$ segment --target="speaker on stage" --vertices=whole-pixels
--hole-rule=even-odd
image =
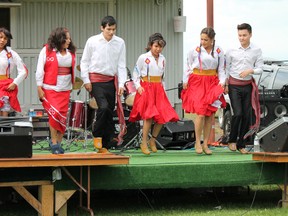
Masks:
[[[183,146],[187,144],[188,142],[192,142],[195,141],[195,133],[194,124],[192,120],[189,120],[183,119],[176,122],[169,122],[164,125],[157,138],[157,141],[161,143],[164,147]]]
[[[265,152],[288,152],[288,116],[284,116],[275,120],[269,125],[265,128],[259,132],[258,131],[257,135],[260,140],[260,145]]]
[[[264,97],[260,95],[260,101],[261,119],[260,123],[261,127],[265,127],[271,123],[271,122],[280,117],[288,114],[288,98],[278,97],[267,96],[267,95]]]

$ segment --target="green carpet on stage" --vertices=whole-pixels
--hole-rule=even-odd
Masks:
[[[97,189],[111,190],[118,189],[141,189],[164,188],[217,187],[236,186],[244,186],[254,184],[282,184],[284,180],[284,164],[264,163],[252,160],[252,154],[243,155],[238,152],[232,152],[226,147],[212,147],[213,155],[197,155],[193,149],[181,150],[161,150],[148,156],[141,153],[140,149],[130,149],[123,152],[119,150],[111,150],[112,153],[125,155],[130,157],[128,165],[99,166],[91,167],[91,189]],[[66,155],[70,152],[95,152],[91,139],[86,142],[79,142],[64,144],[66,151]],[[62,180],[55,183],[56,189],[62,190],[78,188],[62,171]],[[50,153],[48,149],[48,143],[43,142],[33,145],[33,154],[44,153]],[[79,168],[73,167],[69,167],[70,172],[79,177]],[[83,181],[87,182],[85,173],[87,169],[84,169]]]

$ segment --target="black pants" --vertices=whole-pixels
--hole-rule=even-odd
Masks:
[[[251,95],[252,91],[252,86],[251,84],[243,86],[229,85],[229,96],[231,103],[232,108],[233,110],[233,114],[231,122],[231,130],[228,143],[229,142],[236,142],[237,144],[237,149],[244,148],[245,148],[244,135],[249,131],[249,127],[251,123],[252,115]]]
[[[109,81],[111,82],[102,82],[92,83],[92,90],[91,94],[95,99],[97,103],[98,107],[96,115],[96,121],[94,126],[94,130],[92,132],[94,137],[102,137],[102,143],[103,147],[108,148],[108,144],[114,134],[113,112],[115,107],[115,91],[114,81]]]

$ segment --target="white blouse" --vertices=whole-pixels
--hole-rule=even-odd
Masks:
[[[17,76],[14,80],[13,83],[14,83],[18,86],[26,77],[28,75],[26,70],[25,65],[19,55],[9,47],[7,47],[8,52],[11,52],[12,56],[9,60],[10,62],[10,73],[12,73],[16,66],[18,72]],[[0,75],[6,75],[6,71],[8,67],[8,63],[7,52],[6,50],[2,50],[0,53]]]
[[[210,54],[212,53],[207,53],[206,49],[202,47],[201,48],[201,53],[200,57],[202,64],[202,69],[205,70],[217,69],[218,66],[218,77],[219,79],[221,84],[225,83],[226,76],[224,66],[225,61],[224,60],[224,53],[222,49],[218,46],[214,46],[214,57]],[[198,54],[199,56],[199,52],[197,51],[197,47],[196,47],[188,53],[187,60],[186,71],[184,71],[183,76],[183,83],[187,83],[188,81],[189,76],[193,71],[194,67],[200,69],[200,64]]]
[[[39,55],[37,66],[36,75],[36,80],[37,86],[42,86],[44,89],[58,91],[65,91],[70,90],[72,89],[71,74],[65,75],[58,75],[57,78],[57,82],[56,86],[52,85],[45,84],[43,83],[44,75],[44,68],[46,61],[46,46],[44,46],[41,51]],[[67,50],[65,55],[61,55],[61,53],[57,51],[56,55],[59,67],[72,67],[72,57],[71,53]]]
[[[165,69],[166,65],[166,61],[165,57],[161,54],[159,56],[158,61],[158,65],[156,60],[152,54],[150,50],[149,52],[140,55],[137,61],[133,71],[133,80],[135,84],[136,89],[140,88],[140,83],[141,77],[144,77],[148,75],[151,76],[162,76],[162,83],[165,87],[164,83]]]

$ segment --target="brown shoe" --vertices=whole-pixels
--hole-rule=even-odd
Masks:
[[[237,150],[242,154],[248,154],[248,152],[245,148],[241,148]]]
[[[109,150],[105,148],[100,148],[102,149],[99,149],[97,153],[107,154],[111,152],[107,151]]]
[[[236,143],[228,143],[228,148],[232,151],[236,151],[237,150],[236,145]]]
[[[147,143],[144,143],[140,144],[140,146],[142,153],[147,154],[145,155],[150,155],[150,152],[148,148]]]
[[[156,153],[157,152],[157,148],[155,140],[156,139],[152,140],[153,139],[152,137],[149,141],[149,144],[151,149],[153,153]]]

